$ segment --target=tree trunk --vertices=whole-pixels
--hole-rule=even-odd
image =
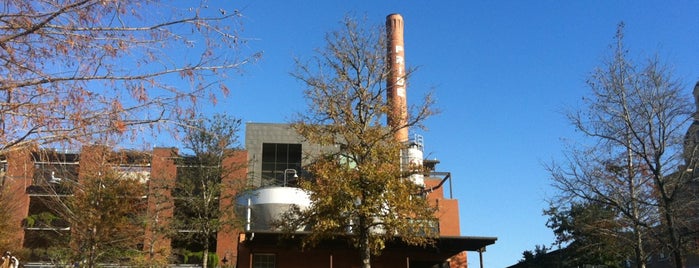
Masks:
[[[97,251],[96,246],[97,248],[96,241],[97,227],[95,226],[91,228],[90,232],[90,236],[91,236],[89,240],[90,242],[90,248],[88,254],[87,262],[87,267],[91,268],[95,267],[96,251]]]
[[[668,193],[667,185],[662,175],[657,172],[654,175],[655,184],[661,195],[661,207],[665,221],[664,225],[670,242],[669,246],[675,267],[678,268],[684,268],[684,254],[682,247],[682,243],[676,228],[675,215],[680,215],[678,211],[675,211],[674,204],[677,201],[669,195],[677,196],[677,193]],[[678,191],[679,186],[676,186],[674,191]],[[678,184],[681,186],[684,184],[680,183]],[[656,166],[660,166],[657,163]]]
[[[682,248],[682,244],[676,230],[675,225],[676,224],[674,220],[673,213],[670,206],[672,206],[670,198],[663,198],[664,200],[663,204],[665,208],[664,216],[666,221],[666,228],[668,235],[670,239],[670,244],[671,254],[673,258],[675,267],[678,268],[683,268],[685,267]],[[663,191],[663,195],[666,196],[666,195]]]
[[[203,258],[202,262],[202,266],[203,268],[207,268],[208,263],[209,245],[210,240],[209,242],[208,232],[206,232],[204,233],[208,235],[206,237],[204,240],[204,245],[202,257]]]
[[[645,255],[642,243],[643,243],[643,240],[639,230],[637,229],[633,231],[635,236],[636,241],[636,245],[634,246],[636,267],[639,268],[644,268],[646,267],[646,263],[644,255]],[[635,224],[636,226],[635,228],[638,228],[637,224]]]
[[[202,267],[205,268],[207,268],[208,262],[208,256],[209,252],[208,247],[205,247],[202,255],[203,261]]]
[[[366,217],[359,216],[359,222],[358,229],[360,237],[360,256],[362,263],[361,268],[371,268],[371,252],[369,240],[370,230],[367,226],[368,225]]]
[[[361,239],[361,246],[360,248],[361,252],[362,268],[371,268],[371,255],[369,246],[368,235],[369,237],[368,232],[363,232]]]
[[[639,221],[639,199],[635,190],[638,184],[635,178],[635,167],[633,159],[633,152],[630,146],[632,142],[631,134],[627,129],[626,135],[627,157],[626,161],[627,171],[628,189],[631,200],[631,209],[633,225],[633,231],[635,243],[634,247],[635,259],[637,268],[645,268],[645,255],[643,242],[644,242],[641,231]],[[630,125],[631,119],[628,115],[624,117],[628,125]]]

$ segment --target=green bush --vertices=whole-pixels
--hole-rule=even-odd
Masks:
[[[208,256],[208,267],[213,268],[217,268],[219,263],[219,259],[216,253],[212,252],[210,252]]]
[[[185,249],[180,249],[180,253],[183,257],[183,264],[202,264],[203,256],[203,251],[192,252]],[[219,258],[215,252],[209,252],[208,257],[208,267],[215,268],[219,266]]]

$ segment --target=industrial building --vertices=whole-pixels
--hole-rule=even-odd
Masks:
[[[323,149],[306,143],[286,124],[248,123],[246,127],[246,150],[237,152],[229,161],[248,164],[246,168],[231,173],[223,180],[238,180],[245,177],[256,188],[252,207],[255,214],[249,226],[218,233],[215,250],[222,264],[238,263],[238,267],[323,267],[355,267],[350,264],[358,261],[358,252],[340,241],[329,241],[315,249],[301,249],[295,240],[281,241],[281,234],[269,225],[275,210],[290,204],[308,205],[308,199],[299,188],[294,187],[294,179],[302,171],[304,151]],[[16,213],[11,215],[18,224],[23,224],[23,232],[17,234],[17,248],[26,247],[31,253],[27,262],[48,262],[42,254],[50,246],[62,246],[54,240],[46,238],[47,235],[69,237],[70,227],[65,221],[58,220],[49,225],[27,225],[27,218],[48,210],[40,202],[49,192],[41,190],[58,180],[80,180],[80,171],[87,159],[93,158],[104,147],[91,147],[79,152],[59,152],[48,150],[41,152],[18,152],[5,157],[2,162],[4,171],[3,186],[9,188],[17,203]],[[458,201],[452,198],[451,173],[437,171],[438,160],[424,160],[427,171],[424,180],[425,188],[431,189],[428,197],[432,204],[438,208],[439,230],[440,236],[434,247],[419,248],[397,243],[389,244],[383,254],[375,259],[375,267],[441,267],[442,263],[451,262],[451,267],[466,267],[466,251],[484,251],[487,246],[495,242],[496,238],[462,236],[459,227]],[[133,157],[116,167],[122,171],[141,175],[152,191],[159,191],[155,184],[171,184],[176,182],[178,166],[174,160],[179,157],[175,148],[156,148],[151,152],[127,152]],[[156,239],[155,247],[173,247],[173,241],[165,236]],[[144,246],[158,235],[144,230]],[[153,213],[156,205],[154,200],[147,200],[149,213]],[[275,266],[261,266],[256,261],[274,262]],[[245,195],[239,193],[241,206],[246,207]],[[172,205],[169,209],[163,215],[172,215]],[[68,246],[69,240],[63,239],[64,246]],[[307,266],[316,261],[318,266]]]
[[[220,196],[220,208],[229,209],[234,202],[242,225],[219,231],[213,248],[220,261],[215,265],[231,267],[279,268],[294,267],[360,267],[359,253],[340,237],[311,248],[302,248],[299,241],[310,230],[300,230],[291,239],[269,224],[291,206],[306,207],[311,205],[307,193],[296,187],[296,178],[306,175],[303,170],[309,154],[333,149],[305,142],[288,124],[260,123],[248,123],[245,127],[245,148],[228,157],[224,162],[241,164],[241,168],[225,175],[223,182],[245,181],[247,191],[241,192],[233,188],[224,189],[227,197]],[[149,188],[142,200],[144,206],[139,213],[150,215],[157,214],[160,220],[156,223],[150,222],[144,226],[140,251],[172,252],[179,244],[170,237],[157,232],[157,224],[166,224],[177,209],[173,200],[156,200],[155,196],[171,196],[170,187],[177,182],[179,166],[175,160],[182,157],[175,148],[156,148],[149,152],[113,152],[102,146],[88,146],[77,152],[54,151],[35,148],[16,152],[2,157],[3,184],[13,196],[17,206],[11,218],[23,228],[15,239],[17,248],[27,248],[29,262],[46,262],[45,250],[52,244],[70,246],[70,225],[59,219],[48,224],[28,224],[27,219],[48,210],[40,200],[48,195],[60,195],[62,191],[46,191],[47,187],[53,187],[63,180],[81,181],[81,172],[92,159],[99,155],[112,154],[120,161],[114,165],[121,173],[140,178]],[[409,136],[408,129],[403,127],[394,137],[407,146],[403,154],[410,161],[416,160],[424,166],[424,172],[410,179],[426,189],[426,197],[435,208],[439,235],[433,246],[418,247],[390,241],[381,255],[372,259],[372,267],[468,267],[466,251],[480,252],[480,267],[486,247],[495,243],[496,237],[461,236],[458,200],[452,198],[452,175],[437,168],[439,161],[423,159],[423,138],[418,135]],[[388,78],[389,99],[395,110],[388,118],[388,124],[404,124],[407,116],[406,91],[404,77],[405,63],[402,37],[403,21],[401,15],[394,14],[387,17],[390,53],[392,75]],[[62,240],[46,239],[51,236],[66,237]],[[180,265],[183,259],[175,259]]]
[[[265,215],[253,214],[251,225],[243,231],[238,249],[238,264],[242,267],[250,267],[256,256],[274,259],[278,263],[299,263],[295,267],[300,267],[312,260],[318,261],[318,268],[324,263],[331,267],[354,267],[358,265],[358,252],[349,248],[347,244],[332,240],[318,249],[302,251],[294,241],[287,241],[282,246],[278,243],[281,235],[268,225],[274,215],[285,208],[282,204],[295,204],[301,207],[308,207],[308,198],[300,189],[293,187],[294,176],[302,170],[306,160],[303,156],[314,150],[323,150],[323,148],[306,143],[286,124],[247,123],[246,128],[246,145],[248,157],[250,180],[259,188],[250,194],[253,198],[253,208],[261,208],[257,213]],[[422,179],[425,188],[430,190],[427,197],[432,205],[438,208],[437,212],[439,236],[435,247],[419,248],[398,243],[390,244],[375,261],[375,267],[443,267],[443,263],[451,262],[450,267],[466,267],[466,251],[484,251],[487,246],[493,244],[497,238],[489,237],[465,237],[460,235],[458,201],[452,197],[451,176],[450,172],[439,172],[437,168],[438,160],[423,160],[426,171]],[[412,141],[421,152],[423,144],[419,138]],[[239,197],[239,204],[246,204],[246,195]],[[357,262],[355,266],[343,266],[354,262]]]

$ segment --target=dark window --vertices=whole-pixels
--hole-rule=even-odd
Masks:
[[[283,183],[286,170],[292,169],[298,172],[301,166],[302,150],[302,144],[289,144],[263,143],[262,160],[262,180],[263,185],[280,185]],[[287,172],[286,176],[293,176],[294,172]]]
[[[275,267],[276,257],[274,254],[262,254],[256,253],[258,254],[253,254],[253,262],[252,267],[255,268],[273,268]]]

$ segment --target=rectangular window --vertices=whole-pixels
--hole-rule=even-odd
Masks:
[[[284,182],[285,170],[293,169],[298,172],[301,166],[302,152],[302,144],[289,144],[265,143],[263,145],[261,168],[262,166],[262,175],[263,185],[280,185]],[[286,176],[292,176],[293,172],[288,172]]]
[[[257,254],[253,254],[253,261],[252,267],[255,268],[275,268],[276,266],[276,258],[275,254],[267,254],[255,253]]]

